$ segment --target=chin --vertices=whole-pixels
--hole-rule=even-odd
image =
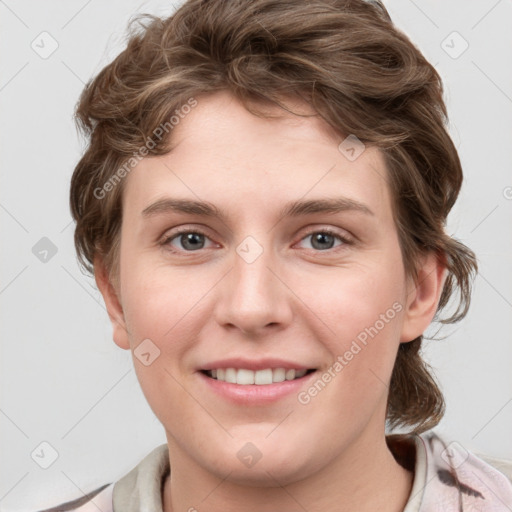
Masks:
[[[238,485],[252,487],[276,488],[288,485],[302,480],[308,477],[311,473],[311,469],[305,461],[303,462],[290,459],[286,461],[278,460],[274,458],[268,458],[265,463],[261,460],[251,468],[244,468],[237,464],[231,464],[222,475],[218,477],[223,478],[228,474],[227,480]]]
[[[205,459],[205,453],[200,454],[201,458],[197,461],[208,471],[215,474],[219,478],[241,485],[251,487],[264,487],[273,488],[291,484],[302,480],[312,475],[326,464],[326,458],[319,455],[315,457],[309,455],[306,447],[302,444],[285,446],[281,443],[273,443],[263,438],[259,439],[255,436],[255,442],[245,441],[236,441],[232,443],[233,448],[228,447],[210,454]],[[261,450],[256,446],[262,446]]]

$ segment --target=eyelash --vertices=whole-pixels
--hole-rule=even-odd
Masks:
[[[159,244],[174,253],[182,253],[180,252],[191,253],[198,252],[201,250],[193,251],[182,251],[171,248],[170,242],[182,234],[189,233],[198,234],[209,238],[207,234],[200,229],[192,229],[189,227],[181,227],[183,228],[178,228],[171,234],[164,236]],[[350,238],[341,235],[335,231],[329,228],[321,228],[323,229],[312,230],[299,240],[301,241],[310,236],[317,233],[326,234],[334,237],[340,240],[343,244],[337,248],[333,248],[324,250],[313,250],[318,253],[331,252],[339,250],[343,250],[343,246],[353,245],[355,241]]]

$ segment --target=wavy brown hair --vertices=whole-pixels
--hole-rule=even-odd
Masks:
[[[393,201],[393,214],[399,236],[405,273],[417,279],[419,257],[432,250],[446,261],[447,275],[435,319],[444,324],[458,321],[466,315],[470,301],[473,274],[477,271],[476,257],[470,249],[444,232],[447,216],[457,198],[463,177],[459,156],[446,128],[448,120],[441,77],[406,35],[394,26],[386,9],[380,1],[347,0],[188,0],[166,19],[144,14],[132,20],[126,49],[85,86],[76,110],[76,121],[89,143],[72,176],[70,195],[71,213],[76,222],[75,243],[79,261],[86,270],[93,274],[95,258],[103,260],[114,286],[118,281],[118,263],[124,177],[130,170],[118,171],[146,146],[148,155],[166,154],[172,146],[172,130],[168,120],[195,97],[225,89],[233,94],[255,115],[266,116],[254,106],[269,104],[289,110],[282,98],[300,97],[343,137],[353,133],[366,145],[381,149],[388,169],[386,179]],[[432,428],[440,422],[445,408],[443,396],[420,352],[423,335],[400,346],[391,378],[386,417],[389,427],[405,426],[417,434]],[[452,315],[441,320],[440,314],[456,291],[458,295]],[[155,134],[160,126],[168,126],[160,139]]]

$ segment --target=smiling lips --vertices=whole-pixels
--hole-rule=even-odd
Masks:
[[[228,359],[213,361],[198,368],[198,372],[204,384],[217,395],[239,406],[267,406],[288,396],[298,393],[313,377],[317,369],[306,366],[300,363],[277,358],[267,358],[258,360],[238,357]]]
[[[311,370],[303,369],[288,369],[280,367],[276,368],[268,368],[254,371],[249,369],[228,367],[229,368],[220,368],[203,371],[210,377],[216,380],[234,384],[245,385],[266,385],[288,381],[300,378],[304,376]]]
[[[317,368],[304,365],[297,361],[292,361],[279,358],[252,359],[245,357],[232,357],[228,359],[218,360],[203,364],[197,369],[203,383],[217,395],[239,406],[267,406],[286,397],[298,393],[313,378]]]

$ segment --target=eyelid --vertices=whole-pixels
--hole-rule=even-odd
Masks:
[[[314,225],[306,228],[301,232],[305,233],[298,239],[301,241],[306,237],[318,232],[325,233],[338,237],[342,240],[347,242],[347,243],[356,241],[356,238],[346,230],[330,226],[318,225]]]
[[[181,226],[167,230],[164,233],[158,240],[159,245],[167,246],[169,242],[177,237],[182,234],[187,233],[194,233],[199,234],[211,239],[211,237],[208,233],[208,229],[203,227],[197,227],[189,225],[184,225],[186,226]],[[180,251],[183,252],[188,252],[192,253],[193,251]]]
[[[356,241],[355,237],[345,230],[343,233],[338,232],[337,228],[319,225],[317,226],[311,226],[302,230],[302,234],[296,243],[303,241],[306,238],[316,233],[324,233],[336,237],[342,242],[341,247],[351,245],[353,245]],[[170,245],[169,242],[184,233],[193,233],[202,235],[209,239],[214,243],[208,233],[208,229],[203,227],[198,227],[190,225],[185,225],[170,230],[171,232],[168,230],[159,238],[159,245],[166,246]],[[317,250],[313,252],[322,253],[322,252],[329,253],[336,252],[340,247],[340,245],[336,248],[327,249],[324,251]],[[200,249],[196,251],[187,251],[172,249],[168,249],[172,252],[191,253],[200,252]]]

